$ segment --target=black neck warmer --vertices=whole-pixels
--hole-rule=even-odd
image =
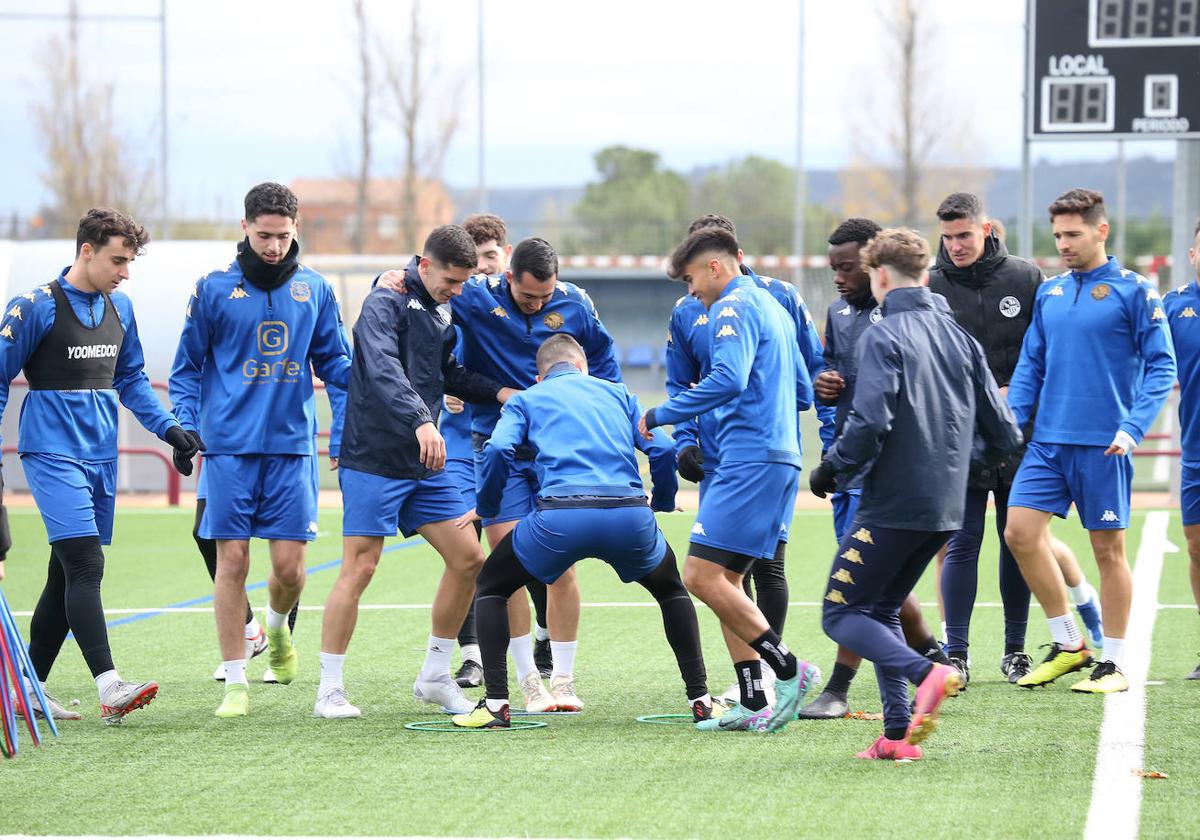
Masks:
[[[237,261],[246,280],[255,286],[265,291],[271,291],[283,285],[298,269],[298,259],[299,247],[298,240],[293,240],[287,255],[277,264],[265,263],[251,248],[247,238],[237,245]]]

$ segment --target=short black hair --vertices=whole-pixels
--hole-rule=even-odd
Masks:
[[[545,282],[555,278],[559,270],[558,256],[552,245],[541,237],[531,237],[521,241],[515,248],[511,256],[509,267],[512,273],[512,277],[519,281],[522,275],[528,273],[538,281]]]
[[[672,279],[680,279],[683,275],[687,265],[701,255],[707,253],[715,253],[731,256],[736,261],[740,248],[735,236],[723,227],[709,226],[692,232],[676,249],[670,258],[668,274]]]
[[[1051,221],[1058,215],[1079,215],[1087,225],[1097,226],[1106,221],[1107,217],[1103,196],[1100,192],[1084,188],[1074,188],[1061,195],[1049,206],[1048,211]]]
[[[717,227],[727,231],[736,238],[736,229],[732,220],[725,216],[720,214],[708,213],[697,218],[690,224],[687,233],[691,234],[706,227]]]
[[[561,362],[569,362],[576,359],[586,360],[586,353],[576,339],[567,333],[556,333],[545,340],[540,346],[536,355],[536,364],[539,375],[543,375],[554,365]]]
[[[77,248],[75,256],[79,255],[84,244],[91,244],[94,250],[101,250],[111,237],[120,237],[126,247],[134,251],[138,255],[142,254],[150,238],[144,227],[126,214],[112,208],[102,207],[90,209],[79,222],[76,240]]]
[[[943,222],[966,219],[974,223],[983,223],[987,220],[982,200],[975,194],[963,192],[955,192],[946,197],[939,206],[936,212],[938,219]]]
[[[475,243],[471,235],[460,225],[443,225],[430,232],[423,246],[422,255],[441,265],[472,269],[476,268],[478,262]]]
[[[273,182],[263,182],[251,188],[244,198],[244,217],[246,221],[253,222],[262,215],[274,215],[285,216],[295,221],[298,215],[298,198],[287,186]]]
[[[828,238],[828,245],[836,246],[851,242],[863,246],[882,230],[881,226],[872,220],[860,217],[853,217],[845,220],[837,226]]]

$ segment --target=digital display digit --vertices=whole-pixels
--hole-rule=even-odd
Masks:
[[[1200,44],[1200,0],[1091,0],[1089,19],[1089,45],[1094,46],[1134,46],[1155,44],[1174,45]]]

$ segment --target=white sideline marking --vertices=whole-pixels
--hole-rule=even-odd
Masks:
[[[268,836],[246,835],[130,835],[111,836],[103,835],[36,835],[6,834],[0,836],[0,840],[313,840],[312,836]],[[371,836],[370,840],[484,840],[483,838],[412,836]],[[326,836],[325,840],[363,840],[363,836],[352,836],[340,837]],[[486,840],[520,840],[517,838],[488,838]],[[562,840],[554,838],[543,838],[543,840]]]
[[[1127,636],[1125,675],[1129,683],[1129,691],[1106,696],[1095,767],[1091,802],[1084,834],[1085,840],[1113,840],[1138,837],[1143,780],[1131,772],[1141,768],[1145,741],[1146,684],[1151,654],[1153,628],[1157,611],[1157,598],[1164,554],[1170,544],[1166,538],[1169,515],[1167,511],[1152,511],[1147,514],[1133,572],[1133,597]]]

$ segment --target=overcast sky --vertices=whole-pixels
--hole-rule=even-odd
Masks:
[[[494,188],[584,184],[593,174],[591,154],[603,145],[622,143],[661,151],[666,164],[683,171],[755,153],[791,162],[795,159],[799,4],[785,0],[608,0],[598,3],[533,0],[484,0],[487,181]],[[236,217],[244,190],[254,182],[345,174],[352,169],[358,89],[351,0],[167,0],[170,152],[173,209],[176,214]],[[932,75],[930,108],[948,122],[971,126],[960,145],[977,164],[1016,166],[1020,156],[1024,0],[965,3],[960,0],[922,0],[936,38],[923,54]],[[877,12],[883,0],[808,0],[806,23],[804,142],[807,168],[831,168],[846,164],[855,149],[854,134],[880,129],[870,113],[884,113],[892,80]],[[45,197],[37,174],[45,166],[29,118],[29,103],[43,94],[37,66],[53,35],[65,33],[65,22],[0,19],[0,108],[4,153],[0,158],[0,213],[30,214]],[[159,94],[158,29],[156,22],[83,22],[81,62],[86,72],[116,84],[118,120],[123,133],[156,156]],[[462,119],[444,169],[452,186],[473,187],[478,177],[477,3],[473,0],[424,0],[445,101],[457,103]],[[383,52],[402,50],[408,4],[405,0],[365,0]],[[1036,157],[1104,159],[1114,154],[1114,144],[1042,144],[1034,148]],[[158,14],[155,0],[79,0],[82,14]],[[382,105],[375,174],[397,172],[401,151]],[[1147,143],[1130,152],[1171,156],[1171,144]],[[24,12],[30,4],[0,0],[0,14]],[[65,1],[39,2],[40,12],[66,11]]]

